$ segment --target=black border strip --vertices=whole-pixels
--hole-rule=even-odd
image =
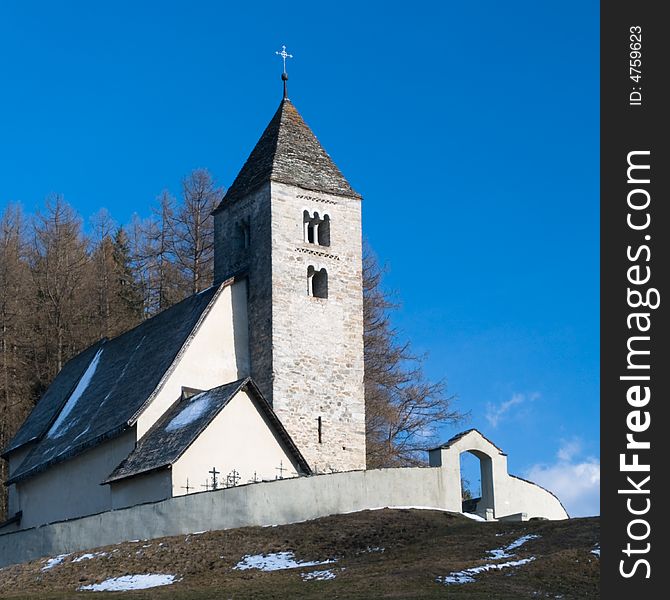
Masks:
[[[668,477],[665,456],[666,407],[670,399],[668,392],[668,341],[670,337],[666,308],[670,302],[666,257],[670,257],[667,206],[670,201],[668,185],[670,163],[668,159],[670,104],[667,88],[670,31],[661,14],[663,2],[601,2],[601,469],[601,514],[602,518],[601,589],[603,598],[636,598],[636,592],[645,593],[637,598],[666,598],[667,541],[662,533],[667,518],[668,492],[661,489]],[[649,471],[635,471],[621,466],[622,454],[626,464],[649,465]],[[650,445],[649,449],[627,447],[629,433],[637,443]],[[659,307],[633,306],[640,301],[654,305],[660,296]],[[628,172],[629,162],[649,169],[635,168]]]

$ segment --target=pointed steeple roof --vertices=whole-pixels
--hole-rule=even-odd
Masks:
[[[322,146],[289,99],[285,97],[231,186],[227,191],[217,211],[225,204],[243,197],[267,181],[273,181],[321,192],[350,197],[360,198],[359,194],[355,192]]]

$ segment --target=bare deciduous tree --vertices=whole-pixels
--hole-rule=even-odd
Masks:
[[[25,257],[25,236],[22,213],[19,207],[10,205],[0,218],[0,448],[4,447],[32,407],[31,378],[27,375],[30,364],[28,359],[30,346],[30,331],[27,325],[29,318],[29,311],[25,301],[32,293],[30,275]],[[7,502],[4,486],[0,491],[0,522],[6,512]],[[0,460],[0,481],[4,481],[7,475],[5,462]]]
[[[37,293],[34,315],[39,315],[37,325],[41,330],[46,362],[45,376],[48,381],[62,368],[65,360],[81,349],[82,345],[93,340],[86,322],[86,311],[82,311],[79,297],[89,260],[87,249],[88,243],[82,232],[81,219],[60,195],[54,195],[47,200],[45,212],[37,213],[33,225],[33,244],[31,250],[31,270]]]
[[[214,228],[212,212],[224,194],[222,189],[217,187],[210,173],[204,169],[196,169],[182,181],[183,201],[170,222],[173,230],[174,254],[191,285],[190,293],[197,293],[211,285],[214,254]]]
[[[452,407],[454,397],[446,395],[446,385],[445,381],[431,382],[426,379],[422,367],[424,358],[413,353],[409,343],[400,341],[400,335],[391,323],[391,311],[398,307],[381,287],[383,273],[370,249],[366,248],[363,260],[364,326],[364,340],[367,466],[371,468],[419,464],[423,462],[423,452],[436,441],[437,427],[456,422],[464,417]]]

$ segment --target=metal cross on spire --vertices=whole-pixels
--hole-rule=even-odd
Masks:
[[[282,44],[282,48],[281,52],[276,50],[275,54],[282,57],[283,61],[283,74],[287,74],[286,69],[286,59],[289,58],[293,58],[293,55],[286,52],[286,46]]]
[[[286,58],[293,58],[293,55],[286,52],[286,46],[282,44],[282,50],[274,53],[279,56],[283,59],[283,71],[281,76],[283,83],[283,98],[288,100],[287,91],[287,85],[288,75],[286,71]]]

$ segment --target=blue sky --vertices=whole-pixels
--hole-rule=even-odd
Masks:
[[[509,454],[510,470],[555,489],[573,515],[598,513],[599,459],[599,70],[598,3],[594,1],[534,2],[300,2],[225,3],[221,2],[45,2],[6,0],[0,6],[0,207],[17,200],[32,212],[50,192],[59,192],[86,218],[104,206],[122,223],[134,213],[147,214],[151,203],[164,187],[178,193],[180,179],[194,168],[207,167],[222,185],[229,185],[276,108],[281,96],[281,62],[273,53],[285,43],[295,58],[288,63],[290,97],[363,200],[364,234],[388,269],[386,284],[403,302],[395,321],[419,353],[428,352],[427,371],[432,378],[446,377],[460,409],[472,414],[459,428],[477,427]],[[448,439],[458,428],[446,427],[441,435]]]

